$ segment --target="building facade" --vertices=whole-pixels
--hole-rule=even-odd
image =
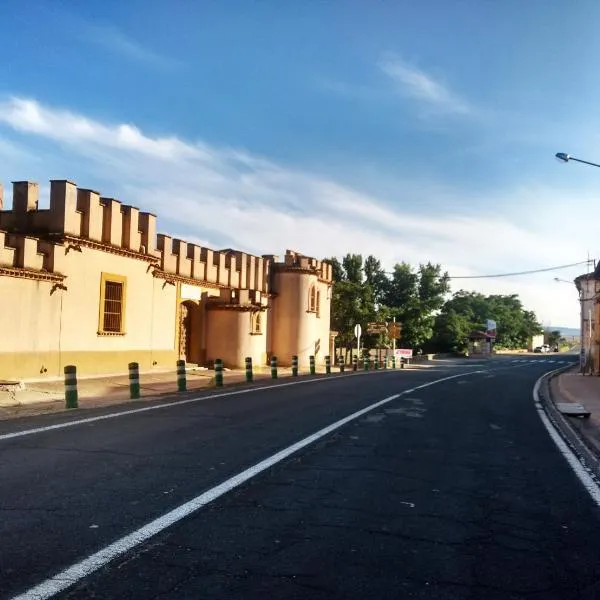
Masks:
[[[599,302],[600,292],[600,267],[597,267],[594,272],[579,276],[574,281],[580,296],[580,339],[581,343],[580,356],[580,368],[583,373],[600,375],[600,332],[597,326],[600,306]]]
[[[320,362],[333,351],[330,318],[332,275],[331,264],[288,250],[281,261],[276,255],[255,256],[231,249],[217,251],[157,233],[156,216],[63,180],[50,181],[50,208],[38,209],[38,184],[30,182],[14,182],[12,210],[3,210],[0,187],[0,379],[36,379],[61,376],[65,365],[74,364],[82,374],[124,373],[129,362],[138,362],[142,370],[172,368],[180,357],[190,364],[209,366],[219,357],[227,367],[242,367],[247,356],[260,365],[277,355],[280,365],[290,365],[293,354],[298,356],[300,366],[307,366],[311,354]]]

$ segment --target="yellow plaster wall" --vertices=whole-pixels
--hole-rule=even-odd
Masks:
[[[217,358],[224,360],[224,366],[242,368],[245,364],[245,358],[251,356],[255,365],[264,364],[266,356],[266,336],[267,322],[266,315],[263,315],[262,326],[262,334],[251,334],[251,312],[238,310],[213,310],[206,311],[206,324],[208,344],[207,349],[207,360],[213,361]]]

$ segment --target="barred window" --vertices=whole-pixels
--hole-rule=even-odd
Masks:
[[[251,334],[262,334],[262,316],[260,312],[256,312],[251,314]]]
[[[317,297],[316,292],[316,288],[314,285],[310,287],[309,294],[309,305],[308,309],[311,313],[316,311]]]
[[[99,333],[114,334],[123,334],[125,330],[124,326],[125,306],[125,295],[126,281],[124,277],[107,274],[102,274],[100,306]]]

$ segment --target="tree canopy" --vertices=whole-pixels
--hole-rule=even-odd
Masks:
[[[377,258],[371,255],[364,258],[359,254],[348,254],[341,259],[331,258],[334,283],[332,296],[331,327],[338,332],[338,345],[348,348],[355,346],[354,325],[362,324],[364,344],[372,346],[391,343],[386,334],[368,335],[364,329],[368,322],[388,322],[395,318],[401,325],[401,337],[397,345],[434,352],[462,351],[466,349],[469,334],[474,330],[483,331],[487,318],[497,321],[496,345],[508,348],[526,347],[530,336],[541,333],[542,329],[534,313],[525,309],[517,295],[489,295],[461,290],[450,296],[449,277],[440,265],[429,263],[413,266],[405,262],[396,264],[390,272],[386,272]]]

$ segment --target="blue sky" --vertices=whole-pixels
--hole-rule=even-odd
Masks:
[[[600,4],[593,0],[568,3],[558,0],[470,0],[281,2],[277,0],[78,2],[4,0],[0,28],[2,51],[0,77],[0,177],[5,183],[28,178],[46,186],[49,179],[63,177],[158,214],[161,231],[219,248],[231,246],[257,253],[281,253],[288,247],[319,257],[354,252],[379,255],[388,267],[399,260],[440,262],[454,275],[474,275],[530,269],[580,261],[598,252],[600,170],[577,164],[561,165],[552,158],[557,150],[600,162],[600,75],[598,71]],[[571,285],[554,283],[553,278],[571,279],[586,267],[527,277],[487,280],[456,280],[452,285],[489,293],[518,293],[547,325],[578,325],[577,295]]]

